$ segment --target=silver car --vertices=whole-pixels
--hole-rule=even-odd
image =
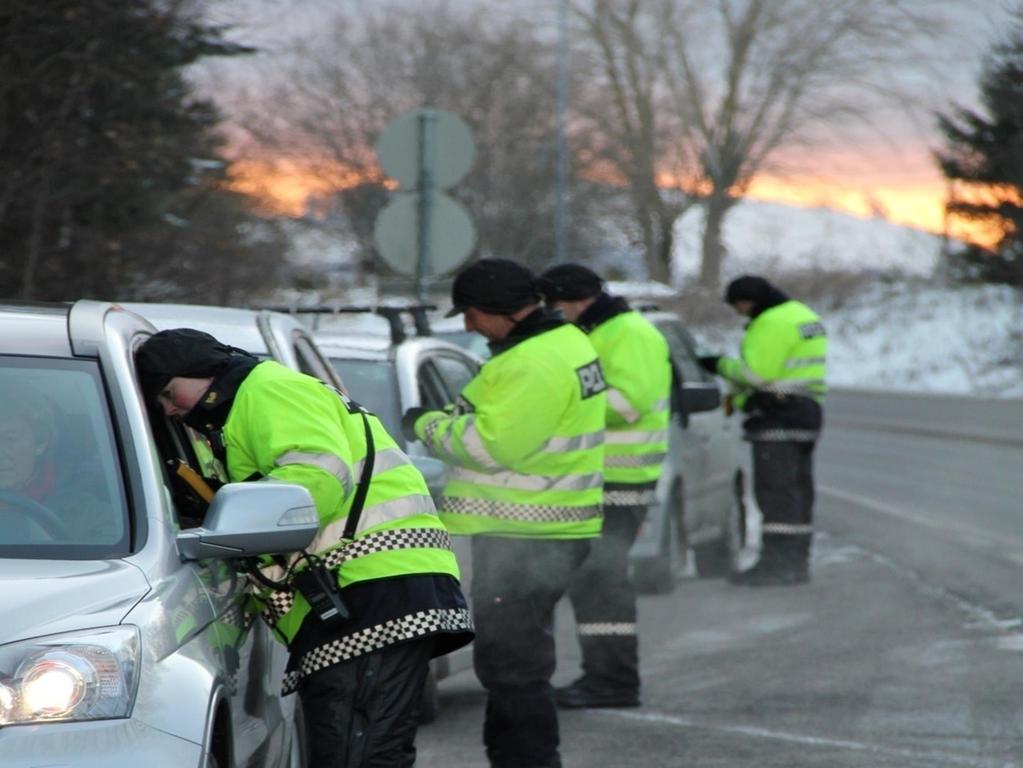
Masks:
[[[198,448],[180,425],[145,405],[136,380],[132,353],[155,329],[138,316],[112,304],[84,300],[69,306],[0,306],[0,616],[0,763],[6,768],[136,766],[141,759],[148,768],[225,767],[299,768],[305,762],[298,697],[279,696],[285,653],[263,624],[243,609],[248,596],[245,565],[253,556],[295,551],[308,545],[318,528],[315,508],[307,490],[293,484],[228,484],[218,491],[203,517],[195,494],[176,471],[184,463],[195,466]]]
[[[758,539],[753,533],[760,516],[753,498],[747,448],[741,441],[740,420],[728,417],[721,408],[722,398],[716,378],[698,366],[696,342],[676,314],[645,308],[642,312],[662,333],[668,342],[678,380],[669,434],[669,452],[656,490],[657,502],[651,507],[630,554],[633,579],[639,591],[657,593],[671,591],[680,575],[687,572],[706,578],[724,576],[740,568],[740,561]]]

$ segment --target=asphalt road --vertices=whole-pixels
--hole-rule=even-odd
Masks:
[[[1023,766],[1023,515],[1023,440],[1016,444],[1010,426],[1023,410],[1023,403],[1010,404],[987,423],[952,424],[889,414],[873,419],[880,407],[854,394],[836,396],[818,458],[819,497],[812,584],[795,587],[758,589],[732,587],[725,582],[686,579],[672,595],[642,597],[640,606],[643,706],[637,709],[569,711],[561,714],[564,768],[599,766],[658,768],[662,766],[754,766],[846,768],[971,766],[975,768]],[[480,742],[484,694],[470,670],[441,682],[441,716],[419,732],[420,768],[487,766]],[[567,683],[577,674],[578,656],[570,610],[564,604],[558,616],[559,665],[555,684]],[[938,400],[928,405],[947,412],[949,403]]]

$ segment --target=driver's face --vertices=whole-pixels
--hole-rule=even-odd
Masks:
[[[45,443],[39,444],[28,419],[18,414],[0,415],[0,490],[21,490],[34,475],[37,457],[46,449]]]

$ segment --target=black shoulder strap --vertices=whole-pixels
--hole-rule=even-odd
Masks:
[[[361,516],[374,466],[375,456],[375,447],[371,429],[366,412],[360,405],[359,410],[363,421],[366,439],[366,456],[358,486],[351,506],[348,513],[342,539],[347,540],[354,539]]]

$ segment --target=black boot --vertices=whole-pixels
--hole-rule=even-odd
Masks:
[[[614,687],[589,678],[584,675],[569,685],[555,690],[555,699],[559,707],[567,709],[584,708],[626,708],[637,707],[641,704],[637,690]]]
[[[746,571],[734,573],[728,578],[731,584],[754,587],[767,586],[789,586],[809,582],[808,558],[804,555],[799,557],[794,547],[795,541],[790,541],[791,537],[769,534],[764,534],[762,544],[761,555],[756,565]]]

